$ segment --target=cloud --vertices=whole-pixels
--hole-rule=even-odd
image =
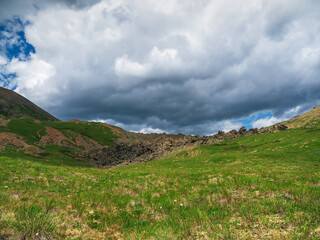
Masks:
[[[17,87],[15,90],[19,93],[23,93],[26,95],[30,95],[31,97],[30,99],[36,102],[47,102],[46,95],[54,94],[58,91],[56,87],[50,81],[55,75],[55,68],[50,64],[38,58],[36,54],[31,54],[30,60],[26,61],[20,61],[15,58],[11,62],[7,64],[6,69],[9,73],[14,73],[18,76],[13,80],[17,83]],[[34,92],[34,88],[41,88],[41,92]]]
[[[96,119],[108,119],[121,124],[124,128],[133,130],[150,129],[197,134],[211,134],[220,129],[227,130],[241,127],[237,120],[248,117],[258,112],[272,112],[274,116],[255,123],[255,127],[288,117],[287,111],[296,107],[300,108],[299,112],[306,110],[319,103],[320,97],[320,57],[320,2],[311,0],[303,1],[286,0],[282,1],[247,0],[241,1],[230,0],[186,1],[125,0],[77,1],[15,1],[4,1],[2,11],[7,10],[2,16],[7,18],[18,14],[22,20],[29,23],[23,26],[27,42],[34,46],[36,53],[24,61],[13,58],[6,69],[16,74],[17,90],[59,118],[65,120],[76,118],[85,120]]]
[[[0,65],[5,65],[7,62],[7,58],[5,56],[1,56],[0,54]]]
[[[135,61],[129,59],[127,55],[124,55],[124,56],[117,58],[115,62],[115,72],[116,74],[119,78],[127,76],[130,77],[142,77],[146,75],[148,71],[148,65],[141,64]]]
[[[53,1],[49,0],[22,0],[24,1],[18,0],[1,0],[0,17],[0,22],[5,21],[3,20],[9,19],[13,16],[26,16],[33,15],[37,14],[37,12],[50,7],[60,5],[68,7],[75,9],[82,9],[93,5],[100,1],[98,0],[57,0]]]
[[[267,118],[262,118],[257,120],[252,123],[253,128],[258,128],[267,127],[273,125],[282,121],[281,119],[274,117],[265,117]]]

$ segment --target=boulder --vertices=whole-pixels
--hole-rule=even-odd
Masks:
[[[242,126],[244,127],[242,127],[239,129],[239,133],[242,135],[246,133],[247,130],[246,127]]]

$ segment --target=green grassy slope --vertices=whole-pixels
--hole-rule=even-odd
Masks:
[[[174,153],[162,159],[125,167],[109,169],[97,169],[87,164],[62,156],[46,160],[28,157],[14,153],[8,157],[0,157],[0,220],[1,234],[12,238],[16,236],[34,236],[36,232],[42,236],[55,235],[55,238],[80,239],[320,239],[320,129],[318,125],[311,128],[295,129],[274,133],[244,137],[233,140],[223,141],[211,146],[202,146]],[[29,227],[30,218],[34,223],[33,228]]]
[[[283,123],[285,124],[291,128],[298,128],[304,126],[316,126],[320,124],[320,106],[318,106],[307,112],[301,115],[295,117]]]
[[[284,125],[288,127],[288,128],[292,128],[311,127],[316,127],[320,125],[320,106],[318,106],[311,109],[311,110],[304,113],[286,121],[279,123],[269,127],[264,128],[267,129],[271,129],[275,127],[280,125]]]
[[[45,160],[52,156],[58,156],[63,155],[67,157],[74,157],[80,159],[79,154],[87,149],[94,148],[101,146],[110,146],[115,145],[118,138],[119,138],[116,132],[112,128],[99,123],[91,122],[72,122],[50,121],[37,121],[27,118],[21,119],[8,119],[9,122],[4,125],[0,126],[0,156],[9,156],[14,152],[20,152],[24,158],[23,152]],[[12,145],[11,143],[7,144],[6,136],[11,134],[16,134],[15,138],[23,141],[27,146]],[[55,132],[49,135],[47,131],[48,128],[58,131],[58,136]],[[42,137],[47,137],[48,141],[42,141]]]
[[[0,131],[6,132],[10,132],[15,133],[21,136],[25,139],[27,143],[33,144],[38,142],[42,136],[44,136],[46,132],[44,128],[49,127],[56,129],[60,131],[67,137],[71,139],[74,137],[74,133],[78,133],[91,139],[97,142],[102,145],[114,145],[113,140],[117,138],[113,133],[111,129],[102,125],[98,123],[92,122],[83,122],[79,123],[71,122],[60,122],[46,121],[37,123],[32,119],[24,118],[26,119],[12,119],[7,125],[7,127],[1,127]]]

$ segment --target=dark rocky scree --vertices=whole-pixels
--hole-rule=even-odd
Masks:
[[[110,167],[118,165],[126,165],[134,163],[144,162],[161,157],[166,153],[178,149],[182,149],[183,147],[201,145],[212,144],[218,141],[229,139],[233,139],[239,137],[267,133],[275,131],[287,130],[287,126],[279,124],[271,129],[252,129],[248,130],[243,126],[239,131],[233,130],[227,133],[220,131],[215,135],[202,137],[198,135],[194,136],[188,136],[181,134],[174,135],[172,134],[147,134],[131,133],[135,140],[130,143],[120,141],[118,145],[88,150],[82,154],[82,157],[90,158],[100,167]]]

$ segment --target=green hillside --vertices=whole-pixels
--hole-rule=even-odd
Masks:
[[[58,121],[58,119],[34,104],[27,99],[15,92],[4,88],[0,87],[0,115],[7,117],[13,118],[17,118],[26,117],[40,120],[45,121]]]
[[[64,155],[76,157],[82,152],[89,149],[95,149],[104,146],[110,146],[115,145],[119,133],[114,130],[113,127],[104,124],[92,122],[83,122],[79,121],[75,122],[47,121],[41,121],[28,118],[14,119],[6,119],[0,117],[0,155],[5,156],[12,151],[16,151],[38,157],[46,157],[50,155]]]
[[[307,112],[301,115],[295,117],[283,123],[286,125],[290,128],[308,127],[317,126],[320,124],[320,106],[318,106]]]
[[[47,159],[28,157],[19,152],[13,151],[0,158],[0,212],[1,238],[50,239],[136,239],[320,239],[320,125],[314,125],[308,128],[291,129],[286,131],[243,137],[232,140],[219,141],[212,145],[194,147],[189,147],[182,151],[172,152],[162,159],[120,168],[98,169],[85,162],[80,162],[72,158],[60,155],[50,156]]]

